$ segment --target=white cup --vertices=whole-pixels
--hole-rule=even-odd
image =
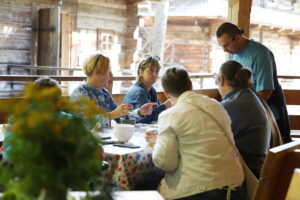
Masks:
[[[132,137],[134,128],[134,125],[128,124],[115,124],[114,129],[113,127],[113,132],[118,141],[122,142],[126,142]]]

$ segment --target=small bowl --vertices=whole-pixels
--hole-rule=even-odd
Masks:
[[[114,129],[113,127],[113,132],[115,136],[119,142],[128,142],[128,140],[132,137],[134,128],[134,125],[128,124],[115,124]]]

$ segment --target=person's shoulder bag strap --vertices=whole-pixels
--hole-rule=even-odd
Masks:
[[[238,154],[239,158],[241,161],[244,171],[245,180],[247,192],[246,190],[247,197],[247,200],[252,200],[256,187],[258,183],[258,180],[251,170],[249,168],[245,162],[236,146],[230,138],[229,134],[226,130],[221,124],[218,120],[205,110],[199,106],[197,106],[188,102],[184,102],[187,103],[190,105],[192,105],[201,111],[212,119],[225,134],[226,137],[228,141],[236,152]],[[230,134],[232,134],[231,132]]]

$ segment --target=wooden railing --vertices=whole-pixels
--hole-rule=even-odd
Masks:
[[[0,81],[6,81],[10,83],[11,85],[11,89],[13,88],[13,84],[17,83],[20,84],[24,84],[23,81],[26,82],[31,82],[37,79],[46,76],[44,75],[0,75]],[[86,79],[86,76],[60,76],[46,75],[49,77],[58,81],[82,81]],[[110,84],[108,89],[112,92],[113,82],[116,81],[132,81],[136,80],[136,77],[132,75],[123,75],[121,76],[114,76]],[[213,78],[213,75],[205,75],[197,74],[193,73],[195,74],[190,74],[191,79],[195,79],[199,80],[199,87],[203,89],[203,85],[204,79],[211,78]],[[13,95],[14,90],[11,90]]]
[[[290,121],[292,130],[300,130],[300,86],[299,89],[284,89],[284,90],[289,116]],[[300,76],[285,76],[281,75],[277,77],[283,79],[294,79],[300,80]],[[295,135],[299,135],[299,133],[295,133]]]
[[[46,76],[44,75],[4,75],[0,75],[0,81],[33,81],[37,79]],[[86,79],[86,76],[57,76],[49,75],[48,77],[52,78],[58,81],[82,81]],[[124,75],[120,76],[115,76],[113,77],[113,81],[131,81],[136,80],[136,77],[131,75]],[[198,79],[211,78],[214,76],[212,75],[191,74],[190,77],[190,78],[194,79]]]
[[[217,89],[204,89],[202,90],[198,90],[196,91],[197,93],[205,95],[218,100],[221,100],[221,97]],[[124,100],[125,96],[125,94],[112,94],[113,98],[116,102],[117,104],[121,104]],[[0,124],[4,124],[7,123],[7,114],[5,113],[1,113],[0,111]],[[158,92],[158,97],[162,102],[166,100],[166,97],[163,92]],[[0,98],[0,101],[4,103],[4,106],[6,103],[10,103],[10,100],[7,98]],[[22,101],[23,98],[16,98],[15,97],[14,102]],[[64,96],[63,98],[69,98],[68,96]]]
[[[293,130],[300,130],[300,90],[285,89],[284,91],[288,108],[290,118],[291,126]],[[22,76],[18,75],[0,75],[0,81],[33,81],[44,76],[34,75],[26,75]],[[82,81],[87,78],[84,76],[49,76],[58,81]],[[220,96],[217,89],[201,89],[195,91],[198,92],[219,100],[220,100]],[[131,81],[136,80],[134,76],[124,75],[126,76],[115,76],[112,81]],[[214,75],[207,75],[193,74],[189,77],[197,79],[201,81],[206,78],[212,78]],[[125,95],[123,94],[112,94],[117,103],[122,103]],[[287,79],[299,79],[300,81],[300,76],[278,76],[278,78]],[[163,101],[165,98],[163,93],[159,92],[159,98]],[[0,123],[4,123],[3,117],[0,116]]]
[[[69,75],[73,75],[73,72],[76,71],[82,71],[82,69],[80,68],[70,68],[60,67],[46,66],[42,66],[26,65],[22,65],[11,64],[7,65],[7,74],[10,75],[12,71],[12,69],[32,70],[47,71],[53,72],[59,74],[63,71],[68,71],[69,73]]]

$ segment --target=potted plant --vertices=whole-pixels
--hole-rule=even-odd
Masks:
[[[63,200],[67,199],[67,190],[74,190],[89,191],[89,186],[91,182],[95,185],[103,185],[101,177],[101,161],[99,158],[99,142],[94,136],[86,125],[86,120],[95,122],[95,113],[106,114],[93,103],[86,99],[82,99],[74,103],[70,103],[66,98],[61,98],[59,89],[55,87],[42,90],[34,85],[30,85],[25,88],[23,94],[25,98],[16,102],[13,97],[8,105],[0,105],[0,107],[10,114],[9,123],[6,131],[10,136],[6,139],[11,147],[6,155],[7,159],[3,159],[0,165],[0,184],[4,189],[4,193],[2,199],[30,199]]]

